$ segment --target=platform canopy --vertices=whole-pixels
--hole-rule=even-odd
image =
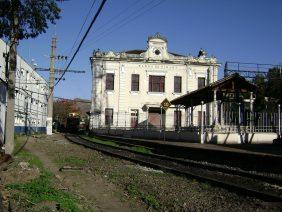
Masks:
[[[249,82],[243,77],[236,73],[217,81],[210,84],[200,89],[191,92],[187,94],[172,100],[171,103],[174,105],[182,105],[186,107],[190,107],[200,105],[203,100],[204,104],[217,100],[223,100],[225,99],[227,94],[230,94],[234,96],[234,97],[238,97],[240,94],[250,92],[255,92],[257,91],[257,87],[256,85]]]

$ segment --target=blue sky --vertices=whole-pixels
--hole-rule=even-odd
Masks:
[[[200,48],[205,49],[209,55],[215,55],[223,65],[227,61],[234,61],[277,64],[282,63],[282,0],[276,0],[107,0],[105,6],[93,27],[79,53],[69,69],[85,70],[86,74],[73,74],[69,73],[65,75],[66,80],[61,82],[55,89],[55,96],[69,98],[82,98],[91,99],[91,74],[89,58],[94,49],[121,51],[131,49],[145,49],[148,36],[159,32],[167,38],[169,51],[186,55],[190,54],[196,56]],[[57,50],[57,55],[68,55],[86,16],[94,0],[71,0],[59,4],[62,10],[61,17],[55,26],[51,24],[46,34],[41,35],[35,39],[22,40],[17,51],[29,62],[34,59],[39,67],[49,67],[49,61],[51,37],[56,34],[58,39]],[[84,33],[96,11],[101,0],[96,1],[82,32]],[[56,68],[65,68],[65,62],[56,62]],[[224,69],[220,68],[220,76],[222,77]]]

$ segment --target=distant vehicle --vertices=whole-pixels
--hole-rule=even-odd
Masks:
[[[67,118],[66,125],[66,131],[70,133],[78,133],[80,126],[80,118],[79,116],[71,117],[71,116]]]

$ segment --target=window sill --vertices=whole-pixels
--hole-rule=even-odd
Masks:
[[[114,94],[114,90],[105,90],[105,93],[108,94]]]
[[[150,95],[154,95],[161,96],[165,95],[165,92],[147,92],[149,96]]]
[[[176,95],[182,95],[182,92],[178,93],[179,92],[174,92],[171,94]]]
[[[139,91],[130,91],[129,90],[130,94],[135,95],[137,95],[141,92]]]

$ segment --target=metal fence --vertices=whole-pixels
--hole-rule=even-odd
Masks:
[[[140,130],[161,131],[182,131],[199,132],[201,128],[201,116],[197,116],[200,114],[195,113],[193,117],[193,123],[192,123],[188,113],[184,112],[178,118],[176,114],[154,114],[149,116],[145,113],[139,114],[135,113],[135,114],[127,112],[121,112],[117,113],[113,113],[113,115],[109,117],[105,117],[105,114],[100,114],[92,117],[90,121],[92,128],[97,129],[97,128],[104,129]],[[205,119],[203,129],[205,131],[230,132],[273,132],[278,133],[281,131],[281,127],[279,123],[281,123],[281,112],[279,117],[278,113],[260,112],[256,112],[252,113],[248,111],[241,112],[235,111],[223,111],[222,114],[218,113],[218,124],[214,125],[214,120],[211,120],[212,114],[209,117],[205,116],[204,119]],[[210,123],[212,124],[205,124]]]

